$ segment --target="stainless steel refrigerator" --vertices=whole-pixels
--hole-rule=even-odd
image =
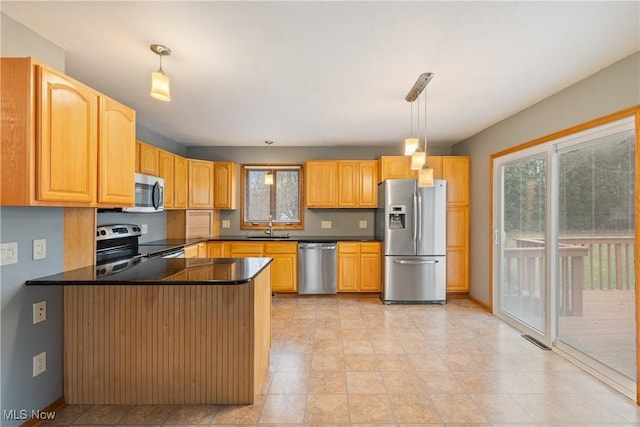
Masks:
[[[435,187],[418,188],[416,179],[390,179],[379,184],[375,231],[376,237],[382,240],[384,249],[384,261],[382,265],[382,282],[381,297],[384,303],[445,303],[446,299],[446,180],[435,180]]]

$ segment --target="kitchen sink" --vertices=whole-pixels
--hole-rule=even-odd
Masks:
[[[247,236],[246,239],[251,240],[275,240],[290,239],[290,236]]]

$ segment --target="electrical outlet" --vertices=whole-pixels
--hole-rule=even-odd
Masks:
[[[147,234],[148,232],[148,224],[141,224],[141,234]]]
[[[46,300],[44,300],[33,304],[33,324],[35,324],[43,321],[46,320]]]
[[[18,261],[18,245],[16,241],[11,243],[4,243],[0,244],[0,265],[5,265],[16,264]]]
[[[37,355],[33,357],[33,377],[35,377],[40,374],[46,371],[46,352],[42,352]]]
[[[324,229],[328,229],[332,228],[332,222],[330,221],[322,221],[321,224],[321,228]]]
[[[46,239],[37,239],[33,240],[33,260],[43,259],[46,258]]]
[[[223,229],[229,229],[230,227],[230,220],[222,220],[222,224],[221,225]]]
[[[367,227],[367,221],[365,220],[360,220],[359,223],[359,228],[362,229],[366,229]]]

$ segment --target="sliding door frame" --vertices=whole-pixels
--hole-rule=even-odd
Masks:
[[[497,271],[494,271],[496,264],[494,257],[495,248],[493,234],[498,225],[495,221],[494,200],[494,191],[496,172],[495,168],[499,158],[549,142],[560,139],[603,125],[630,117],[635,117],[635,215],[636,222],[635,227],[635,242],[634,253],[636,261],[634,269],[636,278],[640,277],[640,229],[639,225],[640,217],[640,104],[581,124],[580,124],[499,152],[492,154],[489,160],[490,199],[489,210],[489,255],[490,259],[489,278],[489,307],[491,312],[496,314],[494,303],[495,282]],[[640,344],[640,287],[636,282],[635,291],[636,347]],[[546,275],[548,279],[556,270],[556,265],[547,263]],[[557,240],[557,233],[556,226],[552,225],[553,230],[546,230],[547,237]],[[640,406],[640,381],[636,380],[636,401]],[[555,208],[555,200],[547,204],[547,215],[551,214]],[[547,178],[552,174],[557,174],[555,167],[549,164],[547,170]],[[640,374],[640,351],[636,351],[636,369]],[[551,301],[547,304],[547,308],[555,304],[555,293],[549,296]],[[556,190],[552,184],[549,189],[553,197]],[[548,253],[545,261],[555,263]],[[553,330],[551,337],[555,338],[557,331]],[[551,313],[546,313],[546,319],[549,320]],[[557,243],[548,239],[551,245]],[[546,325],[547,330],[551,325]],[[549,200],[549,193],[546,200]]]

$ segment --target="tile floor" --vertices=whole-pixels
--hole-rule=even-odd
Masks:
[[[191,405],[159,406],[139,406],[71,405],[62,409],[51,425],[266,425],[285,424],[291,427],[305,425],[357,425],[508,426],[640,426],[640,408],[631,401],[552,352],[541,350],[522,338],[519,332],[465,299],[452,299],[445,305],[383,306],[376,296],[275,297],[273,309],[273,337],[269,372],[256,404],[244,406]]]

